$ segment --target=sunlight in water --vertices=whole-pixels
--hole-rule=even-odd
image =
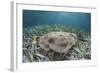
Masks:
[[[70,12],[65,12],[47,11],[41,11],[27,10],[23,10],[23,50],[23,55],[22,59],[24,63],[29,62],[38,62],[51,61],[55,61],[72,60],[80,60],[87,59],[85,60],[91,59],[91,15],[90,13],[86,13]]]

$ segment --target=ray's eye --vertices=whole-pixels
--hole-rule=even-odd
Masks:
[[[70,34],[72,38],[73,36],[76,40],[77,39],[76,35],[72,34]]]

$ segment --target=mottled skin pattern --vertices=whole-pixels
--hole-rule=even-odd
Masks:
[[[38,37],[38,41],[37,42],[39,46],[43,49],[48,52],[49,50],[53,50],[54,52],[61,53],[66,53],[70,48],[76,44],[77,40],[77,35],[73,33],[65,32],[51,32],[42,36]]]

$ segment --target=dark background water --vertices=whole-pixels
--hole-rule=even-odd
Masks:
[[[91,31],[91,14],[90,13],[86,13],[72,12],[64,12],[50,11],[41,11],[27,10],[23,10],[23,27],[30,27],[36,25],[51,25],[56,24],[67,25],[75,27],[78,27],[82,29],[83,30],[87,31]]]

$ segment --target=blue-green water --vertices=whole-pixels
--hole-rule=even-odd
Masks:
[[[22,45],[23,49],[23,58],[22,58],[24,63],[27,62],[35,62],[52,61],[56,61],[60,60],[58,61],[67,60],[80,60],[87,59],[85,60],[91,59],[91,13],[73,12],[69,12],[53,11],[43,11],[27,10],[23,10],[23,47]],[[52,51],[49,59],[49,57],[46,52],[46,51],[42,50],[44,49],[40,47],[38,43],[39,39],[37,40],[36,36],[37,37],[45,36],[45,34],[47,34],[51,32],[57,32],[55,31],[59,32],[60,31],[73,33],[77,35],[77,37],[76,39],[78,40],[74,46],[76,47],[71,47],[70,49],[72,50],[68,51],[68,55],[63,54],[67,57],[61,56],[63,57],[59,56],[62,54],[56,56],[56,55],[54,55],[52,56]],[[45,58],[41,57],[42,55],[46,57]],[[39,56],[36,54],[40,54],[40,56]],[[32,42],[36,42],[35,44]],[[55,54],[57,53],[55,53],[53,52]]]
[[[36,25],[52,25],[56,24],[67,25],[75,28],[76,27],[77,27],[85,31],[89,31],[90,33],[91,29],[91,13],[84,13],[80,12],[82,13],[76,12],[62,12],[58,11],[60,12],[52,11],[42,11],[28,10],[23,10],[23,28],[26,27],[30,27]]]

